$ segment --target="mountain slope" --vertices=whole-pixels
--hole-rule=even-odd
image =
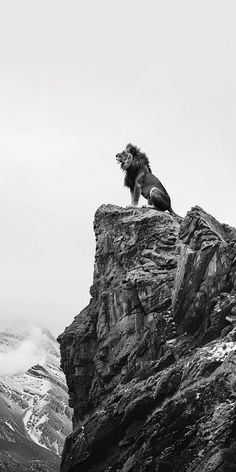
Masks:
[[[31,471],[54,472],[58,471],[60,459],[56,454],[44,448],[39,446],[32,441],[26,432],[22,418],[22,414],[21,409],[17,407],[13,401],[7,399],[1,390],[0,397],[0,472],[27,472]]]
[[[19,471],[30,470],[44,470],[54,471],[58,470],[59,456],[63,447],[65,436],[71,431],[71,411],[68,406],[67,391],[64,376],[59,365],[59,355],[58,344],[47,330],[34,326],[9,328],[0,333],[0,439],[1,443],[0,462],[2,468],[11,471],[15,470]]]

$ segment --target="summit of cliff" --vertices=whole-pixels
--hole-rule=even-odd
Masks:
[[[235,470],[236,399],[236,229],[219,222],[199,207],[192,208],[183,219],[149,208],[122,208],[104,204],[96,212],[94,224],[96,249],[91,301],[59,338],[61,346],[62,366],[66,376],[70,398],[69,402],[73,409],[73,433],[66,439],[61,466],[62,472],[227,472]]]

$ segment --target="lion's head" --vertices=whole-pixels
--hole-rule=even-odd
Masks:
[[[151,173],[151,170],[149,162],[149,161],[145,153],[142,153],[138,147],[133,145],[130,143],[126,146],[125,150],[120,153],[116,154],[116,158],[118,163],[120,163],[121,169],[125,171],[127,171],[127,169],[137,170],[137,171],[143,167],[146,166]]]
[[[116,157],[118,164],[119,162],[122,170],[127,170],[132,164],[133,160],[133,156],[131,152],[130,151],[129,145],[127,145],[125,149],[125,150],[120,153],[116,154]]]

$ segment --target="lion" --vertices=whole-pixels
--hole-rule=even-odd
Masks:
[[[125,150],[120,153],[116,154],[116,159],[122,169],[125,173],[124,185],[130,189],[131,195],[131,205],[137,207],[141,194],[146,200],[147,198],[148,205],[160,211],[164,211],[168,210],[172,215],[178,216],[173,210],[171,206],[171,200],[169,195],[164,187],[157,177],[153,175],[151,169],[148,157],[136,146],[130,143],[126,146]]]

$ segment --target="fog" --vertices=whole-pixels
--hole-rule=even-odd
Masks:
[[[46,345],[44,341],[44,336],[41,328],[35,325],[27,326],[27,325],[25,320],[25,325],[27,328],[28,334],[27,338],[20,343],[15,350],[15,345],[11,350],[7,350],[7,352],[0,352],[0,374],[13,374],[26,371],[29,368],[33,366],[38,364],[42,365],[45,361],[46,357]]]

